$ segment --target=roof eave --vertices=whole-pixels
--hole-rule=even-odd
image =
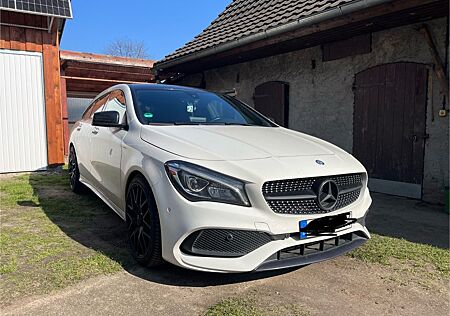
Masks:
[[[231,49],[249,44],[261,40],[272,37],[307,26],[352,13],[358,11],[393,1],[394,0],[360,0],[338,6],[332,9],[292,22],[257,33],[232,41],[203,50],[180,57],[165,61],[162,61],[155,63],[155,68],[159,71],[202,58],[226,51]]]

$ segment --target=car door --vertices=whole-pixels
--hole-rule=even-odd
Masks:
[[[121,128],[104,127],[92,126],[91,149],[91,173],[97,186],[106,197],[117,206],[121,205],[122,192],[121,191],[121,171],[122,141],[128,131]],[[124,92],[120,90],[114,90],[109,95],[106,103],[102,110],[105,111],[115,111],[119,112],[119,123],[126,124],[126,104]]]
[[[81,176],[89,182],[92,183],[92,177],[90,172],[91,146],[90,147],[92,132],[92,117],[95,112],[101,111],[107,100],[108,95],[102,96],[94,100],[84,113],[81,120],[77,122],[76,126],[74,128],[73,132],[74,134],[72,138],[75,140],[75,146],[77,157],[78,165],[80,172]]]

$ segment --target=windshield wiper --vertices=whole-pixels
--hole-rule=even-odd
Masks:
[[[196,122],[174,122],[173,125],[200,125],[200,123]]]
[[[230,126],[228,125],[245,126],[259,126],[255,124],[244,123],[226,122],[174,122],[173,125],[225,125]]]
[[[257,126],[256,124],[242,123],[225,123],[225,125],[230,125],[245,126]]]
[[[177,125],[226,125],[226,123],[218,122],[175,122],[172,124]]]

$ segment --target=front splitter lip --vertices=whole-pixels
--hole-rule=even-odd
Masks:
[[[342,252],[337,253],[334,255],[319,257],[310,262],[298,262],[289,266],[271,266],[267,268],[263,268],[264,262],[274,254],[283,249],[296,246],[314,241],[319,241],[329,239],[329,235],[305,240],[296,240],[293,238],[273,241],[242,257],[232,258],[202,257],[189,255],[179,251],[177,264],[185,268],[207,272],[230,273],[242,273],[256,271],[262,271],[273,270],[305,265],[316,262],[331,259],[357,247],[363,243],[353,243],[354,247],[347,250],[344,248]],[[370,234],[365,226],[357,223],[350,228],[340,231],[337,235],[339,236],[351,233],[359,233],[365,236],[365,240],[370,239]]]
[[[325,251],[319,252],[309,255],[298,257],[281,260],[274,260],[265,262],[261,264],[258,268],[254,270],[255,272],[268,271],[274,270],[285,269],[307,265],[335,258],[353,250],[365,243],[369,239],[361,236],[355,236],[353,240],[347,243]]]

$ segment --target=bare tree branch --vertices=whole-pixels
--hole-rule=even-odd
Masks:
[[[109,44],[104,50],[105,54],[122,57],[135,58],[145,59],[149,58],[148,49],[143,41],[133,41],[129,39],[117,39]]]

